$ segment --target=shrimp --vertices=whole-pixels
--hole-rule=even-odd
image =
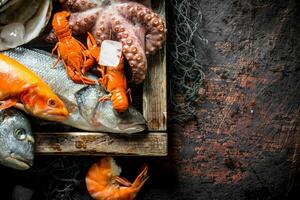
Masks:
[[[111,157],[106,157],[101,159],[96,163],[92,165],[87,174],[86,179],[86,184],[88,191],[93,198],[97,200],[131,200],[135,198],[137,194],[148,178],[147,174],[148,172],[148,168],[146,164],[142,171],[137,177],[133,183],[131,183],[127,180],[119,176],[121,172],[121,168],[117,166],[115,160]]]

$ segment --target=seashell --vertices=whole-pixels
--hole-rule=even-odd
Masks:
[[[11,0],[6,2],[0,9],[0,51],[19,46],[23,44],[27,43],[38,36],[42,32],[44,28],[47,24],[50,18],[52,9],[52,1],[46,0]],[[0,4],[2,1],[0,0]]]

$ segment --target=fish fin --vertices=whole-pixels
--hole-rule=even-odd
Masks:
[[[9,100],[1,101],[2,104],[0,106],[0,110],[4,110],[11,107],[15,106],[17,102],[15,99],[7,99]]]
[[[115,179],[114,180],[123,186],[129,187],[132,186],[132,183],[131,183],[126,179],[122,177],[117,176],[113,178]]]
[[[36,90],[38,86],[35,84],[30,84],[26,86],[24,87],[26,88],[24,88],[20,98],[23,103],[28,103],[32,100],[33,94],[37,93],[37,90]]]

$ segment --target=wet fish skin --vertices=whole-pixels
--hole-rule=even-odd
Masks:
[[[34,153],[34,140],[30,124],[28,119],[19,110],[12,108],[0,111],[0,164],[9,167],[20,170],[24,170],[29,169],[33,165]]]
[[[98,102],[98,99],[103,96],[107,95],[107,93],[100,85],[90,86],[81,84],[77,84],[68,78],[67,74],[64,67],[60,61],[54,70],[52,67],[56,60],[56,58],[52,58],[50,53],[39,50],[33,50],[22,47],[18,47],[1,53],[5,54],[14,59],[15,59],[29,68],[41,77],[53,90],[65,104],[70,114],[68,119],[62,123],[82,130],[91,131],[130,134],[144,131],[147,127],[146,122],[142,114],[140,113],[134,108],[131,105],[126,112],[121,114],[117,113],[113,108],[111,101]],[[97,78],[90,75],[89,78],[97,80]]]

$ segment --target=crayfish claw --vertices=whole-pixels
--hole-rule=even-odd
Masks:
[[[97,83],[95,81],[88,78],[77,73],[75,75],[70,78],[76,83],[81,84],[93,85]]]

